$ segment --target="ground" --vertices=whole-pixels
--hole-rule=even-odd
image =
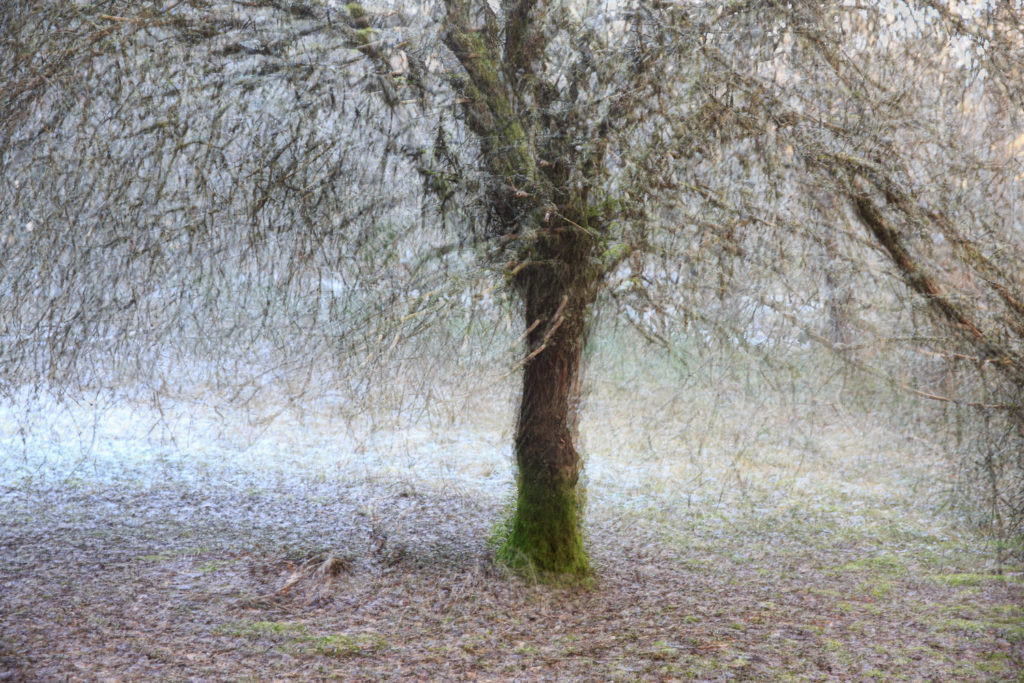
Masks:
[[[494,564],[489,540],[511,501],[508,396],[473,395],[442,423],[429,416],[400,429],[359,432],[339,427],[330,407],[241,429],[242,418],[220,415],[215,436],[212,412],[199,405],[163,405],[156,425],[144,406],[115,398],[68,406],[19,400],[2,417],[7,425],[45,422],[47,429],[4,432],[0,526],[0,680],[50,681],[225,680],[1020,680],[1024,664],[1024,575],[978,531],[949,515],[941,457],[876,420],[838,406],[767,406],[753,395],[653,390],[639,405],[630,385],[595,384],[580,431],[587,460],[587,541],[596,575],[590,585],[562,586],[538,583]],[[87,441],[85,451],[68,446],[75,439]]]

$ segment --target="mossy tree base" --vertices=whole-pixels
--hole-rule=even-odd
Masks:
[[[577,485],[582,464],[574,445],[580,396],[579,374],[589,312],[607,274],[629,253],[628,248],[608,249],[616,240],[611,221],[621,213],[621,202],[608,200],[603,141],[585,149],[560,131],[578,126],[572,116],[561,122],[551,105],[557,91],[542,72],[548,32],[542,20],[547,9],[532,2],[516,3],[501,26],[494,14],[477,12],[478,4],[462,0],[445,0],[444,41],[465,72],[458,80],[465,121],[479,141],[489,209],[489,233],[506,245],[505,276],[522,301],[524,326],[523,389],[515,440],[519,485],[516,507],[498,552],[498,559],[514,567],[572,579],[590,573],[580,526],[582,507]]]
[[[545,574],[554,574],[567,577],[584,577],[590,574],[590,565],[585,551],[581,526],[582,497],[571,482],[566,480],[524,482],[521,477],[515,511],[508,525],[507,536],[497,552],[498,559],[513,568]]]

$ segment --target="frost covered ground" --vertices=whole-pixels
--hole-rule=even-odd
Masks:
[[[370,423],[354,424],[341,418],[334,422],[330,402],[321,403],[316,414],[227,413],[224,408],[161,399],[155,404],[109,396],[67,401],[24,396],[0,407],[0,424],[5,425],[0,444],[6,456],[0,465],[5,481],[47,487],[81,479],[108,485],[126,479],[143,484],[173,479],[182,486],[202,488],[222,479],[266,483],[287,479],[361,479],[390,478],[403,483],[430,482],[436,486],[487,490],[510,483],[506,440],[502,436],[464,426],[440,436],[427,425],[402,425],[394,430]]]
[[[872,417],[835,405],[786,404],[724,389],[674,388],[595,383],[580,430],[587,459],[588,535],[597,581],[589,589],[535,585],[492,564],[487,540],[505,514],[513,491],[509,437],[512,416],[507,391],[469,391],[452,410],[354,415],[340,399],[279,413],[107,396],[64,403],[38,396],[14,396],[0,411],[0,680],[363,680],[380,678],[526,680],[918,679],[1017,680],[1024,658],[1024,584],[1019,568],[997,560],[989,542],[945,514],[945,467],[939,452]]]

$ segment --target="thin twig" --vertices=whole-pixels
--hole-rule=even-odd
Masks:
[[[564,320],[563,312],[568,300],[568,295],[564,295],[560,304],[553,317],[554,322],[546,332],[541,344],[533,351],[521,360],[505,373],[498,378],[499,380],[504,379],[524,366],[539,355],[548,347],[548,343],[553,335],[561,325]],[[538,319],[531,325],[520,339],[526,336],[536,328],[540,321]]]

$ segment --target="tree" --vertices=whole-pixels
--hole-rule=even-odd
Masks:
[[[1007,257],[1000,245],[1014,225],[1002,223],[985,249],[954,230],[953,213],[927,207],[914,178],[975,177],[956,154],[913,158],[920,122],[949,110],[939,84],[952,74],[965,86],[984,62],[1003,98],[1019,103],[1019,13],[998,4],[992,29],[924,1],[850,7],[847,3],[651,2],[596,3],[448,0],[441,6],[206,0],[142,4],[114,1],[15,4],[6,11],[3,52],[9,86],[0,103],[0,174],[11,181],[0,193],[9,236],[4,323],[10,340],[5,387],[47,374],[57,384],[88,379],[100,340],[118,339],[119,358],[147,368],[169,340],[186,333],[199,341],[194,353],[209,361],[241,334],[243,356],[257,363],[269,349],[289,349],[280,363],[295,369],[312,357],[381,358],[437,311],[449,310],[474,263],[485,263],[489,279],[516,294],[523,314],[522,388],[515,437],[519,497],[500,554],[507,561],[557,573],[584,574],[589,570],[581,536],[580,457],[575,446],[582,355],[595,305],[615,306],[657,343],[673,344],[632,313],[644,309],[720,335],[749,304],[805,326],[836,314],[840,253],[866,263],[864,245],[841,246],[834,211],[863,224],[902,278],[947,320],[981,345],[984,359],[1010,358],[1008,380],[1020,388],[1018,251]],[[986,331],[911,255],[894,219],[921,238],[936,229],[985,278],[1005,314]],[[940,45],[952,35],[972,39],[983,60],[953,69]],[[297,293],[323,287],[325,273],[334,273],[348,294],[305,307]],[[826,255],[820,273],[803,263],[808,243]],[[989,181],[1005,188],[1014,171],[1004,166]],[[1004,108],[1006,131],[1020,132],[1020,120]],[[826,296],[806,294],[816,278],[826,282]],[[925,21],[936,36],[917,31],[913,20]],[[301,351],[286,331],[302,331]],[[901,51],[923,48],[916,63]]]
[[[71,64],[116,62],[117,79],[144,65],[116,53],[128,45],[143,54],[165,39],[203,49],[203,57],[237,58],[255,79],[299,66],[290,60],[292,50],[313,49],[304,42],[310,35],[364,56],[362,77],[379,88],[378,97],[360,98],[360,106],[380,109],[375,121],[399,119],[406,108],[417,108],[432,120],[382,132],[384,164],[393,156],[415,167],[443,211],[454,193],[478,200],[483,220],[461,223],[461,231],[480,226],[475,237],[486,241],[502,277],[520,298],[524,320],[523,389],[515,440],[520,494],[501,554],[509,561],[559,573],[584,574],[588,569],[580,534],[579,457],[574,444],[581,358],[590,311],[606,279],[632,251],[631,241],[642,235],[651,174],[668,161],[677,93],[661,81],[665,69],[684,68],[675,52],[673,30],[683,31],[683,12],[668,5],[599,13],[596,9],[522,0],[493,11],[488,4],[451,0],[439,29],[420,23],[420,44],[392,43],[377,36],[389,28],[416,26],[414,8],[379,13],[352,3],[341,10],[322,4],[255,3],[223,15],[215,5],[191,3],[168,10],[117,5],[63,6],[67,30],[79,37],[63,50],[40,50],[46,75],[67,75]],[[211,140],[187,140],[186,128],[197,125],[193,118],[158,118],[140,131],[155,141],[149,157],[160,173],[168,172],[164,141],[218,148]],[[263,213],[300,162],[296,156],[292,168],[273,169],[248,208],[254,217]],[[22,99],[41,98],[46,91],[27,76],[6,103],[9,111]],[[115,102],[125,97],[120,80],[114,86],[98,78],[104,96]],[[162,202],[166,178],[142,190],[146,201]],[[33,60],[26,45],[16,39],[8,48],[25,63]],[[123,204],[143,200],[131,189],[107,199]],[[444,68],[430,64],[442,43],[448,49]],[[133,251],[125,257],[129,268],[152,257]],[[251,227],[249,241],[266,241],[265,226]],[[461,114],[453,122],[444,105],[455,97]],[[56,22],[61,14],[50,7],[39,16]],[[422,145],[425,130],[436,130],[432,146]],[[117,305],[130,306],[140,298],[133,285],[128,300]],[[197,80],[189,85],[208,92],[212,81]],[[146,87],[143,97],[151,102],[162,95]],[[27,41],[31,20],[25,19],[20,39]],[[182,85],[173,85],[174,97],[184,99]],[[321,146],[314,140],[303,140],[307,151]],[[67,121],[59,105],[52,111],[46,112]],[[212,98],[224,97],[222,80]],[[95,114],[82,112],[82,119],[91,123]],[[24,137],[15,148],[31,149]],[[98,55],[82,53],[99,45]]]

